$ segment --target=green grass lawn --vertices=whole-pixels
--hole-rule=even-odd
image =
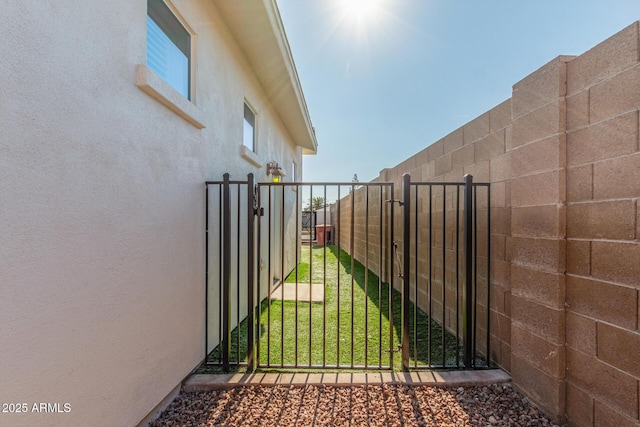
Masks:
[[[336,246],[316,247],[302,246],[298,267],[284,280],[289,283],[325,283],[325,303],[315,303],[264,299],[261,304],[260,323],[259,366],[308,368],[327,367],[402,369],[401,352],[390,352],[393,336],[393,349],[397,350],[401,333],[401,294],[393,289],[391,302],[389,295],[389,286],[342,250],[339,257]],[[410,304],[410,366],[455,366],[461,356],[461,348],[457,345],[455,336],[446,332],[444,352],[443,345],[442,328],[419,308],[414,316],[415,306]],[[232,332],[232,361],[246,361],[246,339],[247,324],[246,320]],[[220,349],[215,349],[211,355],[217,360]],[[393,316],[390,316],[390,302],[393,308]]]

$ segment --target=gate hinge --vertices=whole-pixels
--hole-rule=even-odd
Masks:
[[[401,206],[405,205],[404,204],[402,200],[394,199],[388,199],[390,200],[385,200],[386,203],[397,203]]]

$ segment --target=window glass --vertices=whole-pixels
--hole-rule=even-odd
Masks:
[[[147,66],[188,99],[190,99],[190,35],[167,6],[162,0],[148,0],[147,33]]]
[[[243,144],[252,151],[255,152],[255,115],[245,102],[244,107],[244,111],[243,134]]]

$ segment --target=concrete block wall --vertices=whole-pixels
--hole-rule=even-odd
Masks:
[[[399,200],[402,174],[410,173],[413,181],[461,181],[465,173],[473,174],[476,181],[491,182],[491,302],[491,358],[512,375],[514,384],[547,414],[570,425],[640,424],[640,31],[638,21],[582,55],[558,57],[513,85],[512,97],[396,166],[383,170],[376,181],[393,182]],[[420,251],[436,253],[452,239],[434,228],[435,234],[441,233],[431,248],[419,242]],[[361,256],[357,248],[362,244],[360,232],[352,245],[356,258]],[[396,241],[401,242],[399,214],[394,225]],[[411,265],[423,270],[424,259],[411,260]],[[423,276],[418,279],[419,288],[427,286]],[[443,208],[435,206],[434,213],[442,215]],[[426,289],[419,289],[419,296],[427,295]]]
[[[640,353],[640,332],[638,328],[640,277],[640,238],[638,218],[640,193],[639,115],[640,101],[639,24],[634,24],[567,64],[567,191],[566,328],[567,418],[573,425],[602,425],[610,423],[622,426],[639,425]]]

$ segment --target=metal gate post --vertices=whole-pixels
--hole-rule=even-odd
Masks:
[[[247,339],[247,353],[248,371],[254,371],[254,353],[255,345],[254,341],[255,323],[255,317],[256,311],[254,295],[255,290],[254,283],[254,222],[255,216],[257,213],[257,208],[255,204],[254,181],[254,175],[250,172],[247,177],[247,274],[248,296],[248,313],[247,326],[248,330]]]
[[[231,339],[230,332],[230,307],[231,303],[230,282],[230,275],[231,265],[230,258],[231,236],[231,223],[230,218],[231,214],[230,199],[230,188],[229,173],[223,174],[223,217],[223,258],[222,262],[223,286],[222,294],[223,322],[223,334],[221,342],[222,347],[223,369],[225,372],[229,372],[229,355]]]
[[[409,311],[410,303],[410,243],[410,208],[411,204],[410,197],[410,186],[411,178],[409,172],[403,175],[402,187],[403,239],[403,270],[400,275],[403,281],[402,301],[401,313],[402,311],[402,342],[401,340],[403,370],[408,371],[410,367],[409,362],[410,343],[409,336],[409,323],[410,315]]]
[[[473,240],[472,229],[473,231],[473,211],[473,176],[467,173],[464,177],[464,191],[463,218],[464,226],[463,230],[464,252],[464,263],[465,285],[464,298],[465,304],[463,328],[464,352],[464,364],[467,369],[472,368],[473,358],[473,327],[473,278],[472,274],[473,260],[472,246]]]

